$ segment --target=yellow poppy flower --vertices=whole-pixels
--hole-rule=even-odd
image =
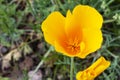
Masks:
[[[60,13],[57,11],[53,12],[43,21],[42,26],[42,30],[46,41],[50,44],[54,46],[56,50],[57,51],[64,54],[65,55],[72,57],[77,57],[84,58],[89,54],[95,51],[101,47],[102,41],[102,36],[101,29],[103,21],[103,19],[102,17],[96,9],[86,5],[79,5],[75,7],[72,13],[71,13],[69,9],[67,12],[66,17],[65,17]]]
[[[110,66],[110,62],[105,60],[105,58],[104,57],[100,57],[99,59],[88,68],[86,70],[78,72],[76,76],[76,79],[79,80],[94,80],[95,76],[96,77],[101,73],[107,68]]]

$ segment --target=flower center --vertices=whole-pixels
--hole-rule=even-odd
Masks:
[[[67,47],[65,48],[67,48],[67,52],[68,52],[72,55],[74,55],[80,52],[80,40],[76,38],[74,40],[70,39],[69,39],[67,43]]]

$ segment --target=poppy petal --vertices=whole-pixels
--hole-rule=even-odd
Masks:
[[[64,50],[66,49],[62,46],[61,45],[58,41],[55,41],[55,50],[63,54],[64,55],[71,57],[73,57],[73,55],[71,55]]]
[[[97,50],[101,47],[102,41],[103,41],[102,34],[101,30],[98,30],[94,29],[96,30],[88,29],[83,29],[83,41],[85,45],[85,48],[82,53],[80,53],[79,57],[82,58],[84,58],[89,54]]]
[[[75,18],[77,23],[80,25],[81,25],[82,28],[89,28],[89,29],[93,28],[97,29],[95,28],[100,29],[102,27],[103,19],[102,17],[96,9],[86,5],[87,6],[83,5],[79,5],[75,7],[73,11],[73,14]]]
[[[64,27],[65,21],[65,17],[60,13],[56,11],[56,12],[51,13],[47,18],[42,24],[42,28],[44,36],[46,41],[52,45],[54,45],[55,40],[59,38],[60,40],[60,36],[64,35],[65,34]]]
[[[66,34],[69,39],[76,39],[76,37],[79,38],[80,42],[82,39],[82,30],[80,26],[81,25],[78,25],[77,21],[74,17],[72,13],[71,13],[69,9],[66,16],[65,25],[65,30]]]

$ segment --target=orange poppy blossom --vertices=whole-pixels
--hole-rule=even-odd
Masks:
[[[94,80],[95,76],[96,77],[101,73],[107,68],[110,66],[110,62],[105,60],[105,58],[104,57],[100,57],[99,59],[88,68],[83,71],[79,71],[76,75],[76,79],[79,80]]]
[[[66,55],[70,57],[77,57],[84,58],[89,54],[99,49],[101,46],[103,38],[102,37],[101,26],[102,28],[103,19],[99,12],[94,8],[86,5],[77,5],[73,10],[72,14],[69,9],[67,12],[66,17],[63,16],[60,12],[56,11],[51,13],[43,22],[41,27],[44,35],[45,40],[50,44],[55,47],[56,51],[57,51]]]

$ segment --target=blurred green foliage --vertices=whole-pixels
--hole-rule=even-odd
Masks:
[[[20,35],[23,34],[23,31],[18,29],[19,28],[17,28],[20,23],[20,20],[23,14],[23,12],[22,11],[18,11],[17,13],[16,9],[17,5],[16,4],[8,3],[3,0],[1,0],[0,3],[0,44],[4,45],[5,46],[10,46],[10,43],[11,45],[14,41],[18,41],[20,39]],[[17,17],[17,21],[16,19]]]
[[[9,78],[1,77],[0,76],[0,80],[11,80]]]

